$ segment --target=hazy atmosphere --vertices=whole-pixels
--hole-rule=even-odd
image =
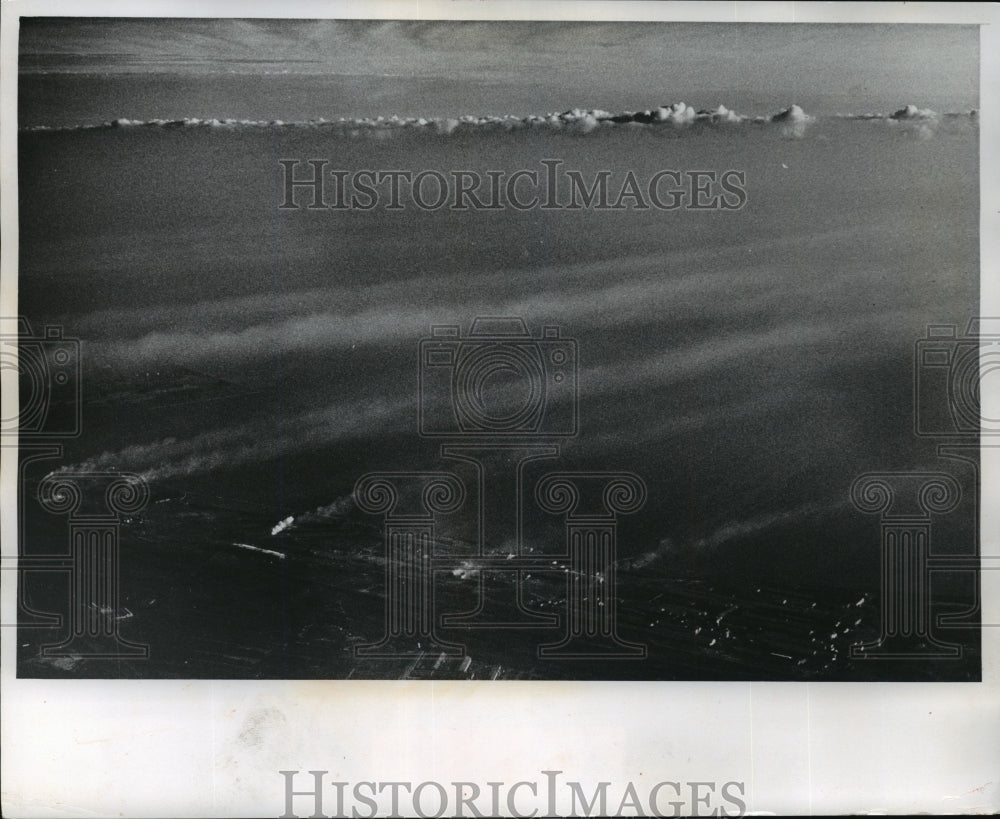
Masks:
[[[973,575],[936,570],[927,611],[967,617],[948,629],[915,635],[917,657],[886,663],[852,656],[852,648],[881,638],[880,518],[851,504],[851,483],[864,472],[945,472],[963,489],[959,509],[935,517],[933,554],[974,555],[977,457],[942,457],[938,442],[978,440],[953,425],[950,387],[915,387],[917,346],[931,324],[965,328],[978,309],[978,32],[976,27],[308,21],[22,19],[19,83],[20,309],[36,333],[55,323],[80,344],[82,434],[59,439],[63,453],[24,465],[24,499],[58,472],[135,472],[149,484],[150,503],[122,524],[118,626],[122,638],[150,647],[146,661],[39,653],[59,630],[22,628],[18,672],[25,676],[574,678],[579,679],[975,679],[980,675]],[[465,488],[465,505],[436,517],[431,569],[401,582],[433,587],[433,643],[463,646],[460,655],[426,647],[386,659],[358,652],[386,635],[397,568],[382,516],[359,507],[354,483],[369,472],[453,472]],[[467,424],[458,374],[477,317],[520,317],[534,340],[527,360],[499,335],[491,341],[538,377],[539,415],[515,430],[519,446],[560,448],[533,461]],[[600,573],[575,562],[564,523],[531,488],[551,472],[636,474],[645,486],[645,505],[617,519],[615,556]],[[544,658],[536,646],[558,643],[578,604],[614,608],[619,643],[644,647],[639,656]],[[25,544],[37,555],[65,549],[66,522],[28,501]],[[21,593],[34,611],[65,609],[63,581],[39,571]],[[457,622],[478,610],[529,619],[521,630]],[[396,201],[387,182],[364,195],[364,174],[388,171],[410,180]],[[516,388],[502,378],[495,397],[501,419],[518,415]],[[437,325],[460,325],[436,359],[421,344]],[[941,415],[925,438],[914,433],[921,400]],[[936,640],[964,649],[946,660],[919,659]],[[608,198],[577,199],[587,189],[606,179]],[[480,181],[461,208],[460,179]],[[319,167],[324,191],[301,184]],[[441,445],[480,447],[460,457]]]

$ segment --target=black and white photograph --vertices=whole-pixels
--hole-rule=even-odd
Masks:
[[[764,22],[745,14],[699,21],[467,15],[269,15],[254,15],[12,14],[16,107],[5,115],[16,221],[4,220],[5,285],[0,344],[5,383],[18,388],[3,412],[5,664],[20,685],[141,685],[151,681],[404,683],[523,684],[753,683],[914,684],[981,686],[990,673],[984,643],[1000,619],[982,583],[1000,559],[984,530],[990,507],[985,453],[1000,427],[980,405],[1000,350],[1000,325],[981,296],[982,27],[974,21]],[[371,808],[403,815],[542,815],[558,804],[562,815],[734,815],[766,810],[743,768],[665,790],[633,770],[597,792],[538,768],[521,789],[410,785],[404,809],[353,771],[335,789],[310,772],[338,764],[331,758],[276,760],[261,815],[324,815],[353,815]],[[289,719],[280,707],[252,710],[236,737],[253,750]],[[996,783],[957,804],[960,813],[997,802]]]
[[[322,20],[23,18],[19,49],[20,337],[38,369],[23,368],[22,413],[34,415],[41,443],[21,446],[23,556],[40,567],[22,575],[18,670],[24,676],[270,678],[977,680],[980,674],[975,525],[978,459],[978,287],[978,31],[977,27]],[[67,530],[87,514],[108,514],[115,533],[68,545]],[[115,480],[135,504],[104,505]],[[43,559],[73,550],[60,573]],[[72,634],[42,627],[54,613]]]

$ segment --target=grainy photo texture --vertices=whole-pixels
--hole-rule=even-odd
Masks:
[[[979,441],[1000,428],[979,416],[979,378],[995,367],[1000,322],[979,312],[978,28],[970,26],[22,18],[18,75],[19,315],[4,318],[1,352],[20,373],[20,417],[4,420],[5,446],[19,426],[18,663],[19,677],[273,679],[980,680]]]

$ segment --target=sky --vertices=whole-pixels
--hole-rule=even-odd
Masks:
[[[621,23],[163,19],[23,18],[20,26],[20,76],[86,74],[197,78],[259,77],[264,108],[269,76],[300,76],[310,89],[321,79],[350,89],[345,115],[387,114],[540,113],[564,107],[636,108],[683,100],[699,107],[723,103],[754,115],[795,102],[820,113],[859,113],[907,104],[961,111],[978,106],[978,30],[973,26]],[[197,108],[197,84],[184,92]],[[372,110],[359,111],[369,90]],[[475,110],[446,110],[453,106],[474,104]]]

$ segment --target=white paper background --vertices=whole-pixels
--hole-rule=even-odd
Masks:
[[[778,813],[917,812],[994,813],[1000,806],[1000,627],[983,629],[983,684],[946,684],[385,682],[41,681],[15,679],[14,629],[2,629],[2,783],[4,816],[277,816],[284,810],[284,785],[278,769],[329,770],[327,779],[391,781],[544,781],[541,770],[562,769],[564,778],[589,783],[610,779],[617,793],[629,782],[744,780],[749,811]],[[982,225],[982,315],[1000,316],[996,238],[1000,233],[1000,175],[997,168],[1000,35],[997,7],[974,4],[907,4],[459,2],[381,3],[237,2],[8,2],[2,5],[2,316],[16,315],[16,147],[17,15],[269,17],[372,17],[711,20],[721,22],[983,22],[981,66]],[[983,449],[983,554],[1000,556],[1000,526],[996,502],[1000,478],[1000,450]],[[2,553],[15,553],[15,464],[6,452],[2,467]],[[1000,624],[1000,570],[983,572],[984,623]],[[15,620],[15,572],[3,571],[3,623]],[[17,413],[16,383],[4,371],[3,417]],[[1000,418],[1000,397],[983,384],[983,415]],[[307,815],[308,798],[296,810]]]

